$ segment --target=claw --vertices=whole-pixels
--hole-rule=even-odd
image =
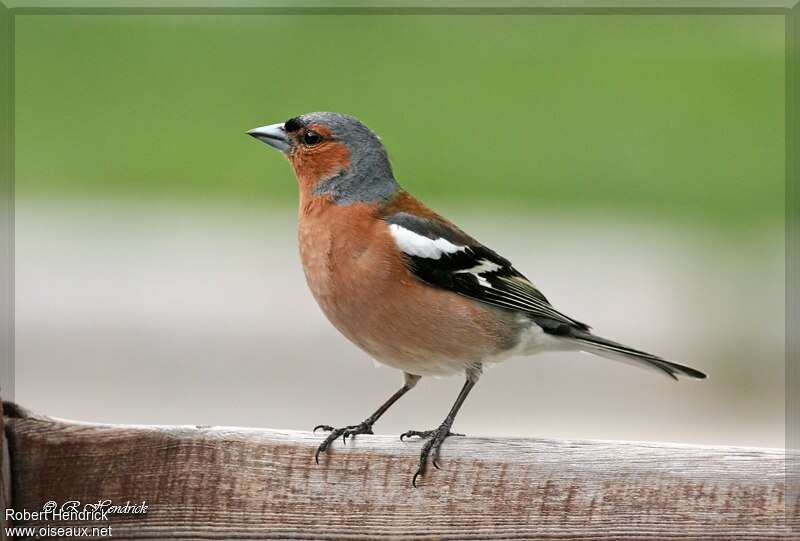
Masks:
[[[319,445],[315,453],[315,461],[318,466],[319,464],[319,457],[320,453],[324,452],[328,449],[329,442],[327,438],[326,439],[323,443]]]
[[[404,441],[404,438],[419,437],[424,438],[429,437],[434,431],[422,431],[410,430],[400,435],[401,441]]]
[[[323,441],[318,447],[315,453],[315,460],[316,464],[319,464],[319,455],[324,452],[326,452],[330,445],[334,440],[338,438],[339,432],[335,429],[326,425],[320,425],[327,431],[332,432]]]
[[[330,433],[319,446],[315,454],[315,461],[319,465],[319,455],[327,450],[333,442],[341,436],[343,443],[345,446],[349,437],[355,438],[356,434],[372,434],[371,425],[365,421],[358,425],[352,425],[341,428],[334,428],[328,425],[319,425],[315,427],[314,432],[321,429]]]
[[[449,424],[443,424],[437,429],[425,431],[410,430],[400,435],[401,441],[412,436],[417,436],[427,440],[421,449],[419,461],[417,469],[412,479],[412,486],[416,488],[418,478],[424,476],[427,469],[428,459],[435,469],[441,469],[440,458],[440,453],[441,447],[446,438],[452,436],[463,436],[463,434],[453,433],[449,431]]]

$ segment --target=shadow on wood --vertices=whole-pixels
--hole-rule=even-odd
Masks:
[[[295,538],[366,539],[384,536],[413,539],[786,539],[784,450],[663,444],[472,438],[449,438],[442,451],[442,470],[431,469],[417,490],[410,486],[421,444],[386,436],[360,436],[345,447],[339,441],[317,467],[312,456],[321,436],[303,432],[215,427],[105,425],[74,422],[38,416],[6,402],[5,427],[10,453],[13,509],[38,511],[48,502],[111,500],[115,504],[147,502],[147,514],[114,515],[106,522],[17,521],[16,526],[110,525],[114,539],[274,539]]]

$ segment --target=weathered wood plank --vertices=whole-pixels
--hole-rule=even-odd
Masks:
[[[784,450],[666,444],[473,438],[453,438],[446,443],[442,456],[443,471],[432,470],[416,490],[410,484],[421,443],[400,441],[396,436],[362,436],[345,447],[339,442],[317,467],[312,454],[321,437],[302,432],[232,428],[129,426],[88,424],[31,416],[14,409],[6,420],[12,463],[14,509],[40,510],[46,501],[78,500],[84,503],[110,499],[116,504],[146,501],[150,509],[146,515],[115,516],[110,522],[115,539],[164,539],[187,538],[218,539],[367,539],[381,536],[408,539],[786,539]]]

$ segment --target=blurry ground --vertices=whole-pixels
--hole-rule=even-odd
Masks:
[[[25,406],[45,414],[84,420],[129,423],[240,425],[307,430],[319,423],[338,425],[359,422],[402,383],[399,372],[377,367],[329,326],[306,289],[295,244],[295,217],[293,212],[233,209],[228,212],[173,207],[51,204],[33,200],[17,202],[16,216],[16,400]],[[582,354],[556,354],[514,359],[488,371],[461,411],[455,428],[470,434],[672,441],[783,447],[784,441],[784,231],[777,227],[730,234],[609,220],[480,216],[461,209],[447,213],[470,233],[513,260],[561,310],[593,325],[598,333],[697,367],[710,374],[710,380],[674,382],[653,373]],[[385,416],[375,430],[385,434],[433,427],[441,421],[463,382],[457,379],[425,380]]]

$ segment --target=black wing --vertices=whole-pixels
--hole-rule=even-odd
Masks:
[[[572,329],[589,330],[588,326],[557,311],[540,291],[506,259],[450,224],[431,218],[424,218],[401,211],[386,218],[395,241],[407,257],[409,267],[418,278],[431,285],[452,291],[494,306],[521,312],[529,316],[550,333],[566,334]]]

